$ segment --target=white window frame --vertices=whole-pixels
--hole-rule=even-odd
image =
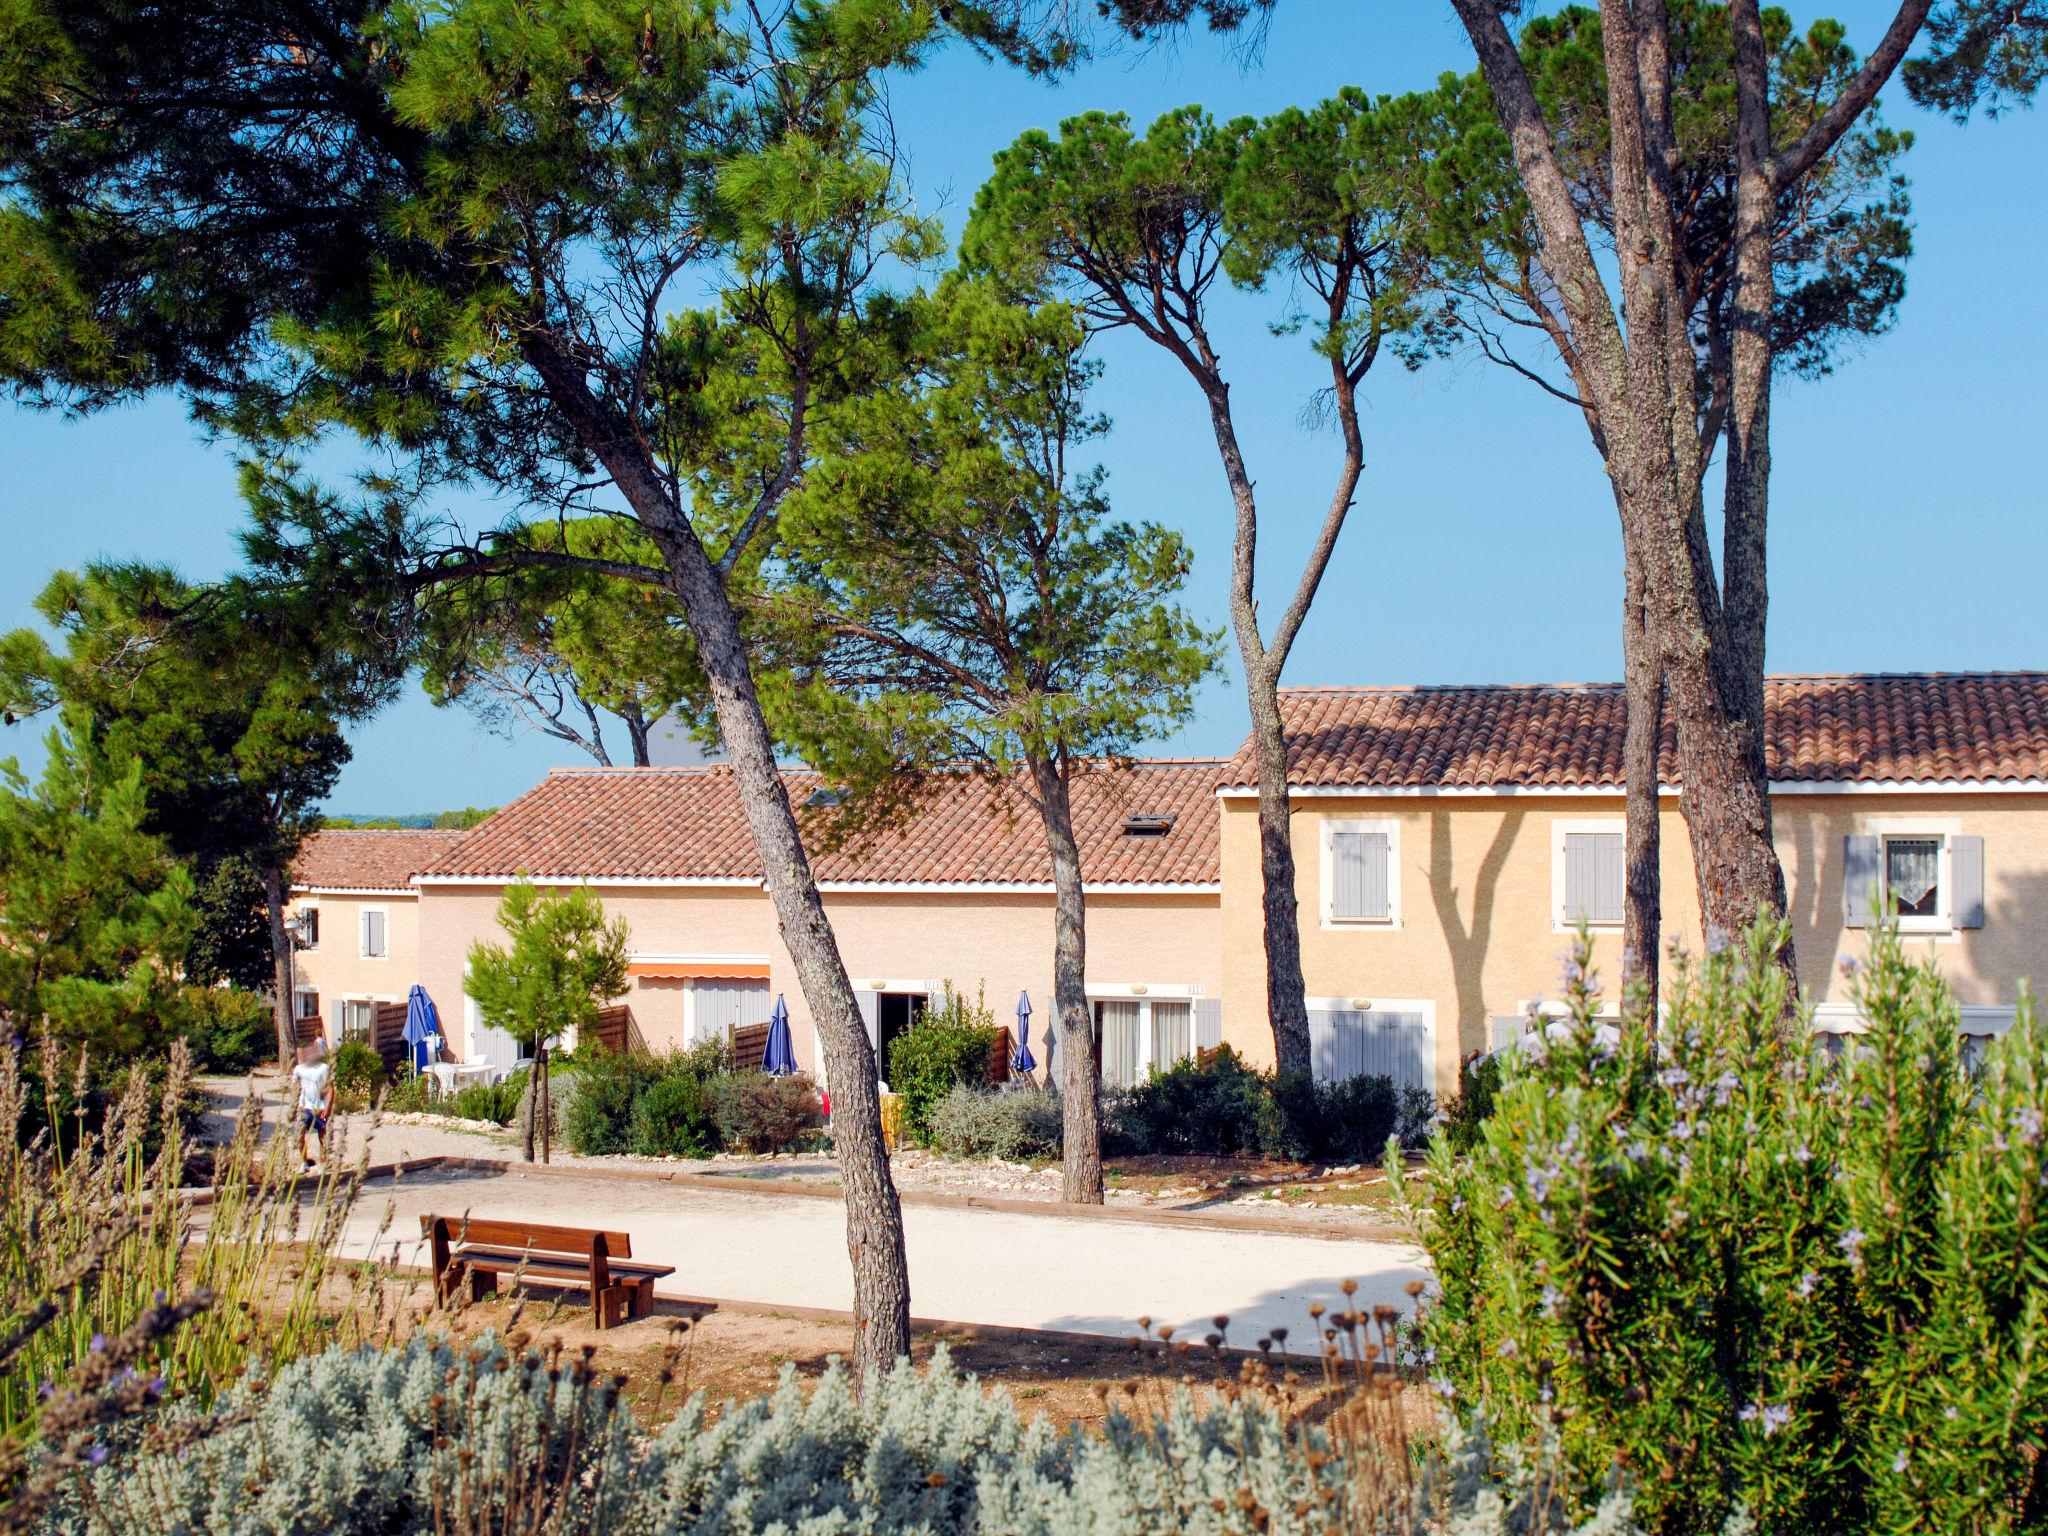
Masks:
[[[1189,1060],[1195,1055],[1193,1001],[1205,994],[1199,985],[1173,984],[1090,984],[1083,989],[1092,1017],[1094,1004],[1112,1002],[1137,1002],[1139,1009],[1139,1060],[1137,1066],[1141,1078],[1154,1070],[1165,1070],[1174,1064],[1156,1062],[1153,1010],[1154,1002],[1180,1003],[1187,1007],[1190,1035]]]
[[[1567,918],[1566,838],[1568,834],[1620,834],[1623,838],[1624,882],[1624,909],[1626,901],[1627,844],[1625,819],[1609,817],[1575,817],[1560,816],[1552,818],[1552,883],[1551,920],[1553,933],[1573,932],[1577,925]],[[1588,927],[1594,931],[1621,931],[1623,921],[1603,922],[1589,920]]]
[[[1937,871],[1937,906],[1933,915],[1911,916],[1901,914],[1898,927],[1901,934],[1953,939],[1956,935],[1953,906],[1953,839],[1962,833],[1959,817],[1886,817],[1863,819],[1863,832],[1878,839],[1878,865],[1881,896],[1889,897],[1889,864],[1887,844],[1890,839],[1937,839],[1939,843]]]
[[[1401,822],[1394,818],[1323,818],[1319,830],[1319,907],[1320,927],[1325,930],[1360,931],[1399,931],[1402,926],[1401,871]],[[1387,839],[1388,916],[1382,918],[1360,917],[1339,917],[1334,914],[1334,861],[1331,841],[1338,834],[1384,834]]]
[[[293,990],[293,1019],[295,1023],[300,1020],[319,1017],[318,1013],[305,1011],[303,1000],[310,997],[317,999],[319,995],[318,988],[304,985],[294,985]]]
[[[320,924],[320,903],[316,900],[309,899],[298,902],[292,914],[292,921],[296,922],[302,914],[309,913],[313,915],[316,932]],[[317,953],[320,947],[317,937],[313,943],[298,942],[296,946],[300,953]],[[387,928],[387,946],[388,944],[388,926]]]
[[[358,909],[357,918],[359,958],[367,960],[389,960],[391,939],[389,908],[382,905],[367,905]],[[367,949],[367,919],[373,913],[380,916],[383,936],[383,948],[381,952],[373,954]]]
[[[330,1043],[335,1049],[351,1037],[348,1028],[348,1010],[357,1007],[367,1008],[368,1012],[368,1022],[364,1033],[358,1037],[367,1042],[374,1037],[376,1021],[376,1011],[381,999],[371,994],[344,995],[339,1000],[343,1006],[343,1014],[338,1037]]]

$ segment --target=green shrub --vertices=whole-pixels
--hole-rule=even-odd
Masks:
[[[700,1395],[658,1432],[644,1435],[610,1377],[531,1353],[514,1360],[491,1338],[456,1344],[419,1333],[396,1351],[330,1351],[235,1392],[217,1426],[144,1445],[83,1472],[49,1522],[50,1531],[118,1536],[138,1531],[243,1536],[318,1530],[339,1536],[438,1531],[547,1531],[572,1536],[617,1532],[741,1536],[858,1531],[874,1536],[974,1536],[1005,1531],[1047,1536],[1142,1536],[1165,1530],[1216,1536],[1511,1536],[1572,1536],[1555,1508],[1545,1467],[1492,1466],[1483,1441],[1454,1435],[1447,1455],[1394,1459],[1381,1439],[1338,1434],[1288,1413],[1273,1394],[1113,1409],[1104,1434],[1062,1435],[1042,1417],[1024,1421],[1010,1396],[957,1374],[942,1347],[922,1372],[904,1362],[857,1400],[836,1361],[812,1388],[788,1365],[775,1392],[712,1410]],[[1598,1536],[1640,1536],[1620,1495],[1600,1514]]]
[[[384,1063],[378,1051],[361,1040],[345,1040],[335,1050],[331,1061],[333,1082],[338,1108],[359,1109],[371,1104],[384,1081]]]
[[[2039,1354],[2048,1331],[2048,1034],[2027,1001],[1973,1083],[1959,1060],[1957,1006],[1934,966],[1908,964],[1895,931],[1878,931],[1853,990],[1868,1030],[1835,1060],[1785,1010],[1788,980],[1775,961],[1782,931],[1765,923],[1725,953],[1669,972],[1664,1020],[1602,1027],[1584,945],[1567,973],[1570,1016],[1536,1049],[1508,1053],[1493,1106],[1467,1156],[1444,1134],[1434,1140],[1419,1227],[1443,1292],[1421,1325],[1451,1409],[1483,1416],[1497,1442],[1528,1448],[1554,1440],[1582,1492],[1623,1467],[1636,1479],[1638,1514],[1657,1532],[1712,1531],[1739,1517],[1772,1534],[1861,1530],[2000,1531],[2041,1528],[2048,1389]]]
[[[642,1051],[595,1052],[577,1058],[575,1075],[578,1085],[560,1112],[566,1142],[573,1152],[587,1157],[627,1152],[631,1146],[634,1109],[641,1095],[663,1072],[661,1060]]]
[[[1270,1099],[1260,1119],[1260,1149],[1269,1155],[1303,1161],[1331,1163],[1379,1162],[1390,1139],[1405,1147],[1425,1144],[1435,1109],[1434,1097],[1426,1089],[1397,1085],[1386,1075],[1363,1074],[1334,1082],[1319,1082],[1301,1075],[1284,1075],[1265,1079]]]
[[[804,1150],[816,1144],[822,1127],[822,1113],[816,1086],[803,1076],[777,1077],[755,1071],[724,1074],[703,1079],[704,1096],[720,1142],[727,1149],[749,1153],[770,1154]]]
[[[403,1075],[386,1089],[380,1103],[382,1110],[389,1114],[439,1112],[438,1104],[433,1097],[433,1080],[429,1075],[421,1073]]]
[[[941,1101],[930,1117],[933,1145],[950,1156],[967,1158],[1036,1159],[1057,1157],[1061,1151],[1063,1126],[1059,1096],[1047,1090],[1001,1091],[958,1086]]]
[[[1112,1099],[1106,1107],[1105,1150],[1122,1154],[1169,1154],[1226,1156],[1258,1152],[1266,1140],[1272,1112],[1269,1082],[1227,1045],[1188,1057]]]
[[[509,1126],[517,1123],[529,1084],[530,1071],[523,1068],[509,1074],[499,1083],[472,1082],[428,1105],[432,1112],[456,1118]],[[574,1081],[574,1077],[565,1077],[556,1083],[555,1096],[559,1113],[565,1083]]]
[[[1443,1132],[1453,1151],[1468,1152],[1477,1144],[1486,1121],[1492,1113],[1502,1076],[1501,1060],[1498,1054],[1490,1054],[1468,1062],[1461,1074],[1459,1095],[1446,1107]]]
[[[922,1145],[931,1145],[930,1115],[956,1086],[986,1083],[990,1077],[993,1052],[1002,1049],[1008,1033],[997,1026],[982,995],[970,1002],[948,986],[937,1003],[890,1044],[887,1077],[891,1089],[902,1098],[902,1129]]]
[[[259,994],[232,987],[194,987],[184,989],[185,1022],[181,1032],[192,1052],[195,1068],[205,1073],[240,1074],[273,1057],[276,1050],[275,1022],[269,1001]]]
[[[706,1157],[718,1149],[718,1130],[708,1105],[704,1080],[689,1070],[665,1071],[642,1092],[633,1106],[630,1128],[630,1151],[645,1156]]]

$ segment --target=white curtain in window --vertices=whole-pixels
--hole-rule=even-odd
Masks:
[[[1939,842],[1933,839],[1892,839],[1887,844],[1887,888],[1902,906],[1917,906],[1937,887],[1939,866]]]
[[[1140,1003],[1133,1001],[1113,1001],[1101,1003],[1102,1069],[1104,1087],[1121,1088],[1134,1086],[1140,1080]]]
[[[1163,1071],[1193,1053],[1193,1042],[1191,1009],[1189,1003],[1160,1001],[1152,1003],[1153,1042],[1152,1067]]]

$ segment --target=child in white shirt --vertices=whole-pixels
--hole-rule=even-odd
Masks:
[[[297,1109],[301,1151],[306,1172],[315,1168],[314,1153],[324,1162],[326,1126],[333,1109],[334,1093],[331,1067],[317,1044],[309,1043],[298,1046],[297,1059],[292,1074],[297,1090]]]

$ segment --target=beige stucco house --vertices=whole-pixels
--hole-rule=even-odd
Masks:
[[[1560,995],[1562,962],[1579,916],[1591,923],[1597,968],[1613,992],[1620,970],[1623,702],[1617,685],[1297,689],[1283,691],[1304,970],[1319,1071],[1387,1070],[1448,1088],[1462,1058],[1520,1033],[1524,1009]],[[1875,886],[1901,901],[1902,927],[1945,971],[1964,1006],[1966,1032],[1991,1035],[2008,1025],[2020,979],[2048,972],[2048,674],[1775,677],[1766,686],[1774,833],[1788,884],[1800,980],[1824,1026],[1858,1027],[1840,960],[1863,954]],[[1273,1060],[1265,1022],[1256,801],[1249,754],[1239,754],[1220,787],[1225,1038],[1256,1062]],[[1665,936],[1702,950],[1694,872],[1667,730],[1661,845]]]
[[[1333,1076],[1366,1069],[1449,1092],[1462,1057],[1502,1042],[1531,1003],[1553,998],[1574,921],[1586,917],[1605,978],[1619,974],[1622,697],[1613,685],[1531,687],[1302,689],[1285,691],[1303,952],[1318,1072]],[[435,999],[458,1055],[512,1060],[513,1043],[484,1029],[462,995],[463,964],[511,877],[590,885],[632,930],[632,1019],[642,1039],[659,1049],[764,1019],[778,994],[789,1005],[800,1063],[817,1065],[811,1020],[780,939],[727,768],[561,770],[468,834],[323,832],[308,843],[295,899],[319,910],[320,943],[299,957],[300,986],[334,1028],[360,1018],[361,1002],[402,1000],[415,980]],[[1971,1033],[1993,1034],[2009,1022],[2020,979],[2048,969],[2048,673],[1773,678],[1767,691],[1776,837],[1789,884],[1801,978],[1824,1024],[1857,1027],[1838,962],[1863,951],[1873,888],[1901,901],[1904,926],[1953,980]],[[1234,760],[1156,760],[1083,778],[1075,800],[1089,897],[1088,978],[1110,1081],[1125,1081],[1219,1039],[1268,1064],[1256,809],[1247,753]],[[830,848],[831,796],[813,775],[791,773],[822,889],[873,1040],[883,1045],[944,987],[982,993],[1000,1021],[1027,995],[1040,1062],[1051,1000],[1052,894],[1041,832],[1023,801],[962,778],[902,826],[858,848]],[[1665,933],[1702,948],[1678,783],[1664,783]]]

